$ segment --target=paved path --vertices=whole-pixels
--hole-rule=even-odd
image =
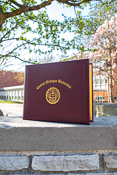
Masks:
[[[0,103],[0,108],[5,116],[6,116],[7,113],[8,115],[9,116],[22,116],[23,114],[23,104],[14,104]]]

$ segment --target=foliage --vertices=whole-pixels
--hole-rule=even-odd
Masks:
[[[77,11],[77,19],[68,18],[64,16],[64,21],[61,22],[56,20],[50,20],[48,15],[46,11],[46,7],[51,4],[55,0],[45,0],[47,1],[42,0],[38,1],[34,0],[0,0],[0,30],[1,28],[0,35],[0,64],[3,68],[9,65],[11,60],[15,58],[20,60],[24,62],[28,62],[34,64],[38,62],[33,61],[32,56],[32,51],[38,55],[50,53],[54,50],[59,50],[66,54],[69,49],[82,49],[80,40],[76,36],[71,40],[59,37],[61,33],[70,32],[77,33],[80,37],[83,32],[84,21],[80,11]],[[82,9],[93,0],[57,0],[58,3],[65,4],[67,7],[74,6],[74,9],[79,6],[79,9]],[[41,46],[47,47],[46,51],[43,51]],[[103,2],[100,0],[95,0],[96,3]],[[108,3],[104,0],[104,4]],[[77,31],[76,29],[77,26]]]
[[[117,52],[117,13],[116,15],[111,17],[110,12],[108,12],[108,18],[98,29],[95,34],[94,34],[92,39],[90,39],[89,44],[92,49],[93,46],[93,52],[90,52],[90,60],[93,59],[93,63],[94,62],[98,60],[98,62],[101,61],[103,62],[103,66],[102,67],[98,67],[98,70],[95,72],[98,74],[104,74],[108,77],[112,77],[115,82],[116,82],[115,77],[114,79],[113,72],[114,68],[116,68],[116,63],[117,55],[116,50]]]
[[[17,1],[10,0],[6,0],[4,1],[0,1],[0,25],[1,29],[0,36],[0,64],[4,67],[9,65],[8,59],[9,60],[15,58],[25,62],[29,62],[30,63],[35,64],[30,56],[27,60],[27,55],[31,54],[33,52],[38,54],[38,55],[42,54],[46,54],[51,52],[56,49],[56,50],[60,50],[65,53],[68,49],[72,48],[76,48],[74,40],[68,41],[64,38],[60,38],[60,33],[64,33],[69,31],[71,32],[73,31],[73,27],[74,20],[70,18],[68,20],[64,15],[64,21],[60,22],[56,20],[50,20],[46,11],[43,7],[45,7],[52,3],[52,0],[44,1],[40,1],[40,5],[38,1],[32,0],[25,0]],[[26,50],[26,54],[22,60],[23,53],[21,53],[21,50]],[[47,47],[46,51],[44,52],[41,48],[40,46],[44,46]],[[82,5],[82,1],[77,4],[79,7],[81,3]],[[68,3],[63,1],[63,3],[69,4],[70,0]],[[71,5],[75,5],[71,0]]]
[[[0,98],[0,103],[5,103],[18,104],[22,104],[22,102],[17,102],[9,101],[1,100]]]
[[[94,69],[94,73],[97,75],[102,75],[108,78],[108,82],[109,84],[108,89],[110,96],[109,102],[113,102],[114,101],[113,92],[113,83],[114,81],[117,86],[116,74],[117,76],[117,68],[116,70],[117,64],[117,13],[113,16],[112,17],[109,11],[107,13],[107,20],[100,26],[99,27],[94,35],[90,38],[87,37],[87,42],[89,46],[88,51],[83,53],[81,53],[79,52],[77,56],[71,59],[90,59],[90,62],[94,63],[93,65]],[[85,46],[84,47],[85,49]]]
[[[90,4],[90,8],[89,8],[90,10],[88,15],[85,19],[85,23],[84,27],[85,35],[89,35],[87,36],[94,34],[95,34],[96,30],[98,29],[100,25],[102,25],[104,21],[108,18],[107,12],[109,11],[112,16],[116,13],[117,13],[117,1],[107,1],[107,3],[100,3],[102,2],[96,3],[92,3]]]

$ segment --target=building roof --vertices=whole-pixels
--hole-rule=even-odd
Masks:
[[[19,72],[5,71],[0,71],[0,88],[14,86],[24,85],[24,72]]]

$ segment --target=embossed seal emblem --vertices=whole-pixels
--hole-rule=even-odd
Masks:
[[[60,99],[60,92],[57,88],[53,87],[49,88],[46,92],[46,99],[48,103],[52,104],[56,104]]]

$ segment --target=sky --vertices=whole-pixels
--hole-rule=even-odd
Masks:
[[[74,10],[74,7],[69,7],[68,9],[65,5],[61,4],[63,5],[58,4],[55,0],[51,5],[47,7],[47,11],[49,15],[50,19],[52,19],[57,20],[55,19],[63,21],[62,20],[64,19],[62,15],[63,14],[68,17],[76,17]],[[89,9],[89,7],[85,7],[85,10],[82,10],[82,14],[84,15],[88,15]]]
[[[54,20],[63,21],[64,19],[65,18],[61,15],[63,14],[68,17],[72,17],[74,18],[76,17],[74,9],[74,7],[69,7],[68,9],[65,5],[61,4],[62,5],[58,4],[55,0],[54,2],[51,2],[53,3],[46,8],[46,9],[49,16],[50,20]],[[20,71],[25,71],[25,64],[21,64],[21,61],[17,60],[13,60],[12,63],[16,65],[14,66],[15,65],[11,66],[10,66],[5,69],[9,70]],[[85,8],[86,9],[82,10],[82,14],[85,16],[88,15],[89,9],[89,7],[85,7]],[[54,51],[53,54],[54,57],[56,57],[56,61],[55,59],[56,62],[59,58],[57,55],[57,54],[60,55],[61,53],[60,51],[56,52],[58,51]],[[70,33],[66,33],[65,32],[64,37],[68,38],[68,35],[70,40],[71,40],[73,36],[74,35]],[[73,54],[73,50],[71,51],[69,51],[68,54],[71,55]],[[32,57],[32,58],[36,56],[33,54],[31,54],[30,57]],[[29,53],[26,52],[25,51],[24,56],[27,56],[25,55]],[[47,47],[43,47],[41,48],[45,50],[46,48]],[[75,9],[78,10],[78,9],[79,8]],[[22,58],[23,60],[23,55]],[[44,57],[43,55],[42,57]]]

